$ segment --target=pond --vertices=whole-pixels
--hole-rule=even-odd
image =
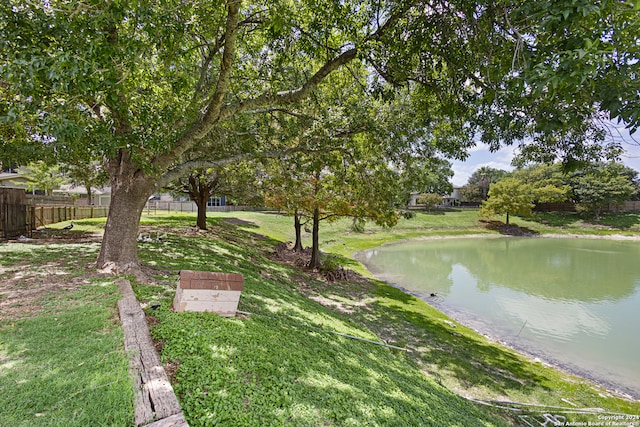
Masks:
[[[434,305],[468,326],[530,354],[640,399],[640,258],[640,242],[602,239],[485,237],[481,238],[456,238],[412,241],[389,245],[358,253],[357,257],[376,277],[398,286]]]

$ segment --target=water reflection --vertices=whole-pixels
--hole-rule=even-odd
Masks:
[[[451,274],[453,265],[460,264],[474,276],[478,283],[478,289],[486,291],[493,286],[505,287],[550,299],[567,299],[585,301],[622,299],[632,294],[640,279],[640,272],[635,263],[640,257],[640,244],[634,242],[581,239],[561,239],[493,238],[489,239],[448,239],[410,242],[400,245],[391,245],[367,251],[361,256],[365,264],[375,274],[411,279],[404,285],[413,290],[425,290],[424,286],[436,288],[446,293],[452,285]]]
[[[551,337],[567,341],[578,334],[585,333],[596,336],[606,336],[611,328],[609,322],[588,307],[575,301],[559,300],[548,300],[529,295],[514,297],[502,296],[497,298],[496,303],[502,313],[506,316],[510,316],[516,323],[520,323],[526,326],[527,330],[542,337]]]
[[[640,397],[640,363],[636,360],[640,350],[640,339],[636,338],[635,326],[640,324],[640,269],[637,264],[640,254],[640,242],[585,239],[500,238],[476,239],[447,239],[416,241],[382,247],[359,254],[358,258],[379,278],[401,286],[426,299],[434,292],[442,297],[442,308],[499,338],[516,343],[521,347],[536,349],[579,370],[603,375],[602,380],[617,384]]]

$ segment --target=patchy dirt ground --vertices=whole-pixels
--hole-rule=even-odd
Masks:
[[[376,287],[365,277],[339,266],[332,269],[313,270],[307,267],[310,261],[311,255],[310,249],[299,252],[291,251],[292,244],[288,242],[277,245],[271,258],[276,261],[293,266],[313,276],[317,281],[313,286],[309,286],[304,278],[298,279],[290,276],[289,280],[295,282],[298,289],[309,298],[327,307],[346,314],[351,314],[357,309],[362,309],[375,300],[370,294]],[[337,297],[336,292],[343,296]]]
[[[46,301],[62,293],[75,291],[97,278],[107,278],[108,274],[98,272],[94,266],[102,237],[100,233],[91,233],[75,230],[46,228],[33,231],[30,236],[23,236],[0,243],[0,320],[13,319],[36,316],[41,310]],[[140,226],[139,239],[159,239],[168,232],[186,235],[195,235],[214,234],[214,231],[202,231],[194,227],[177,228]],[[143,267],[144,271],[150,276],[158,274],[158,269],[148,270]],[[3,245],[8,250],[2,251]]]
[[[96,234],[74,231],[51,229],[44,229],[33,233],[30,237],[22,237],[2,243],[12,250],[11,245],[21,245],[15,247],[16,251],[8,251],[0,256],[9,258],[10,254],[13,260],[0,260],[0,320],[34,316],[39,313],[47,297],[53,294],[73,291],[88,283],[91,277],[100,277],[99,273],[88,268],[96,248],[91,249],[91,243],[96,244],[100,242],[101,236]],[[33,256],[33,251],[39,251],[43,255]],[[78,267],[83,274],[78,276]]]

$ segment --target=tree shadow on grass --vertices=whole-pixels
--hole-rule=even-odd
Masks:
[[[245,228],[259,228],[254,222],[238,218],[222,218],[224,219],[220,219],[226,223]]]
[[[532,216],[526,219],[530,221],[545,225],[556,227],[566,227],[570,225],[580,221],[581,219],[578,213],[574,212],[534,212]]]
[[[302,291],[329,308],[347,314],[350,319],[374,332],[383,342],[410,349],[409,353],[422,369],[437,381],[468,394],[502,396],[529,394],[533,396],[549,392],[549,379],[526,360],[512,351],[493,345],[466,328],[461,326],[455,327],[444,315],[429,307],[417,298],[394,287],[379,282],[375,286],[370,280],[363,279],[342,283],[319,283]],[[315,298],[312,294],[319,294],[321,298]]]
[[[279,419],[283,424],[300,425],[387,425],[506,425],[493,414],[489,414],[422,375],[418,369],[408,369],[403,353],[369,343],[327,333],[333,325],[326,325],[322,328],[310,326],[299,317],[302,312],[317,313],[335,321],[344,322],[343,316],[328,310],[317,304],[312,308],[299,297],[289,298],[282,294],[286,302],[277,313],[232,319],[223,319],[214,315],[192,313],[179,315],[165,311],[158,312],[162,320],[154,335],[165,342],[163,353],[167,360],[179,360],[179,366],[173,378],[185,414],[192,425],[213,416],[223,425],[265,425]],[[270,303],[282,303],[279,297]]]
[[[480,222],[484,222],[487,229],[493,230],[499,232],[500,234],[514,236],[534,236],[539,235],[539,232],[526,227],[522,227],[515,224],[511,224],[507,225],[499,221],[491,220],[493,221],[482,221]]]
[[[640,213],[631,213],[621,214],[611,213],[607,213],[602,215],[600,219],[596,220],[591,220],[590,223],[595,225],[599,225],[609,227],[621,230],[640,229]]]

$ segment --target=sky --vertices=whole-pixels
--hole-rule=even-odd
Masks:
[[[487,166],[496,169],[500,169],[509,171],[514,169],[511,163],[514,156],[517,146],[513,146],[505,147],[496,152],[491,153],[487,145],[480,144],[470,150],[468,158],[464,162],[456,160],[452,161],[454,174],[452,180],[453,186],[462,186],[466,184],[470,176],[478,169],[483,166]],[[624,128],[617,128],[621,133],[623,142],[622,144],[625,151],[620,160],[627,166],[633,168],[640,173],[640,131],[638,131],[631,136]]]

